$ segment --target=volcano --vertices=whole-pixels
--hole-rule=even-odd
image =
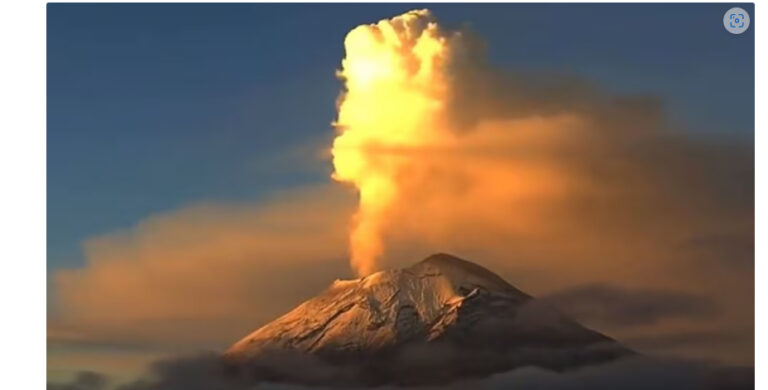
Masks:
[[[359,279],[336,281],[322,293],[248,335],[230,347],[224,355],[224,361],[244,373],[264,380],[322,385],[438,385],[458,380],[485,376],[526,366],[533,366],[558,371],[610,361],[634,353],[613,339],[585,327],[511,285],[494,273],[478,265],[447,254],[435,254],[408,268],[378,272]]]

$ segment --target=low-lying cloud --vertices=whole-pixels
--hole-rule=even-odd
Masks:
[[[703,297],[690,294],[671,291],[645,290],[632,290],[604,284],[592,284],[572,288],[543,297],[544,300],[577,319],[598,325],[602,328],[634,326],[654,324],[669,318],[682,318],[701,319],[712,318],[718,311],[714,303]]]
[[[47,388],[49,390],[106,390],[109,384],[109,380],[107,376],[93,371],[83,371],[76,374],[74,378],[69,382],[55,383],[48,383]]]
[[[754,388],[754,370],[749,367],[726,367],[691,361],[635,357],[564,372],[555,372],[531,367],[518,369],[480,379],[456,382],[438,387],[423,386],[411,389],[464,389],[468,388],[490,390],[517,388],[528,389],[573,390],[577,389],[608,390],[620,389],[631,390],[674,389],[699,390],[745,390]],[[214,353],[165,360],[153,363],[147,376],[130,383],[118,386],[116,390],[285,390],[333,389],[321,386],[307,386],[263,381],[258,378],[245,378],[236,376],[226,370]],[[375,389],[410,389],[404,386],[380,386]],[[75,387],[55,387],[64,385],[49,384],[49,389],[82,389]],[[360,387],[345,387],[351,389],[365,389]],[[87,387],[82,390],[100,389]]]

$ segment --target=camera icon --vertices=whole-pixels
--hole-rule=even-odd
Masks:
[[[733,34],[740,34],[747,30],[750,24],[750,18],[748,13],[743,9],[739,7],[735,7],[730,9],[726,12],[724,16],[723,21],[724,26],[727,31]]]
[[[731,28],[744,28],[745,24],[744,17],[745,19],[745,15],[741,13],[735,14],[737,13],[733,13],[729,15],[730,20],[729,24]]]

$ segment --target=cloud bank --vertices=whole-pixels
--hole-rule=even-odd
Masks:
[[[344,245],[347,218],[350,214],[349,194],[330,188],[306,188],[282,194],[258,204],[200,204],[149,218],[132,229],[94,238],[85,243],[87,267],[62,271],[55,274],[56,304],[49,326],[49,339],[56,343],[185,346],[194,350],[203,346],[224,346],[244,333],[282,313],[286,308],[312,296],[335,278],[346,275]]]
[[[631,390],[647,390],[665,388],[695,390],[745,390],[754,388],[754,369],[744,367],[722,367],[691,361],[656,359],[637,357],[618,360],[614,362],[561,373],[532,368],[523,368],[481,379],[459,382],[439,387],[441,389],[464,389],[468,388],[490,390],[515,388],[559,390],[583,389],[602,390],[624,389]],[[213,353],[159,361],[152,364],[149,375],[130,383],[118,386],[117,390],[290,390],[329,389],[325,387],[311,387],[263,381],[258,378],[241,378],[232,375],[222,368]],[[49,389],[101,390],[101,387],[61,387],[66,385],[49,385]],[[396,387],[380,386],[375,389],[419,389],[430,390],[436,387]],[[353,387],[349,389],[363,389]]]
[[[603,284],[591,284],[561,291],[543,298],[544,301],[575,317],[595,323],[599,323],[602,327],[646,325],[656,323],[672,317],[686,317],[694,319],[709,319],[718,313],[714,304],[708,300],[696,295],[666,291],[644,290],[631,290]]]

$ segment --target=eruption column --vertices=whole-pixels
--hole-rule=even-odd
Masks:
[[[398,196],[398,179],[414,162],[410,155],[429,145],[433,145],[447,135],[442,124],[447,97],[450,91],[448,74],[454,45],[460,41],[459,34],[447,35],[440,30],[429,11],[420,9],[375,24],[358,26],[348,33],[344,43],[346,54],[338,74],[345,87],[338,104],[338,116],[335,124],[338,134],[333,143],[332,150],[335,180],[354,185],[359,192],[359,206],[353,221],[350,236],[350,253],[352,266],[361,277],[377,270],[377,259],[384,253],[383,234],[387,213],[396,202],[407,201]]]

